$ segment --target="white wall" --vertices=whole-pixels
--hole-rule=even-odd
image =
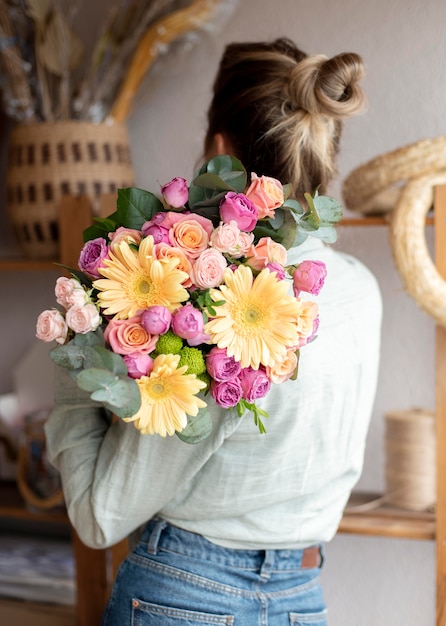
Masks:
[[[231,41],[266,39],[284,35],[294,39],[306,52],[331,55],[344,51],[354,51],[363,55],[368,70],[364,83],[369,103],[367,113],[347,123],[341,147],[340,175],[330,192],[340,197],[340,181],[356,166],[377,155],[417,140],[443,134],[446,103],[446,82],[440,69],[446,60],[446,3],[439,0],[239,0],[236,10],[224,28],[203,34],[195,47],[176,46],[157,62],[139,91],[131,117],[128,121],[138,185],[151,189],[175,176],[190,177],[200,155],[211,83],[224,45]],[[435,622],[435,563],[433,542],[425,541],[379,539],[345,535],[337,537],[327,548],[327,562],[323,577],[332,626],[432,626]],[[370,429],[364,471],[359,487],[370,491],[384,489],[383,427],[385,411],[420,406],[434,408],[434,324],[404,293],[393,266],[385,227],[340,229],[338,247],[359,257],[373,270],[381,283],[385,309],[380,385]],[[2,348],[10,364],[32,339],[35,316],[51,302],[53,278],[21,274],[7,280],[8,293],[25,293],[30,307],[18,317],[3,308],[3,316],[7,315],[8,332],[2,331]],[[2,391],[8,391],[11,380],[8,366],[3,366]]]

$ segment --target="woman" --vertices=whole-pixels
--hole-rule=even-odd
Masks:
[[[56,406],[46,425],[49,456],[61,473],[69,515],[83,542],[94,547],[108,547],[143,526],[138,545],[121,566],[103,620],[103,625],[148,624],[228,624],[253,625],[326,624],[326,611],[319,580],[323,544],[335,535],[346,502],[362,468],[364,445],[376,387],[379,352],[381,301],[375,279],[361,263],[311,238],[287,255],[290,264],[306,259],[323,260],[329,274],[318,300],[321,323],[317,340],[303,350],[298,380],[276,385],[259,405],[269,413],[266,435],[260,435],[251,421],[213,406],[213,429],[209,438],[195,445],[186,445],[176,437],[147,437],[120,421],[110,424],[100,407],[66,380],[56,389]],[[292,184],[296,199],[319,187],[322,194],[334,174],[342,119],[360,111],[364,97],[358,83],[363,73],[362,59],[354,54],[341,54],[331,59],[321,56],[309,57],[286,39],[268,43],[232,44],[226,49],[216,78],[205,145],[206,157],[228,153],[238,156],[249,172],[271,176]]]

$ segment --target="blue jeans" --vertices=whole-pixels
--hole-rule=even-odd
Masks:
[[[102,622],[102,626],[277,626],[326,626],[326,612],[319,579],[320,567],[301,568],[303,550],[237,550],[224,548],[208,541],[199,535],[185,531],[161,521],[154,520],[148,523],[137,546],[120,567]]]

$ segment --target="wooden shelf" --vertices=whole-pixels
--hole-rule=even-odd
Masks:
[[[57,261],[55,260],[45,260],[14,258],[0,258],[0,271],[45,271],[52,270],[54,271],[58,269],[56,265]]]
[[[367,493],[353,493],[349,501],[338,531],[340,533],[385,537],[426,540],[436,540],[436,522],[434,513],[410,511],[387,504],[377,504],[376,508],[371,507],[367,510],[354,507],[363,507],[368,503],[377,502],[381,494]]]

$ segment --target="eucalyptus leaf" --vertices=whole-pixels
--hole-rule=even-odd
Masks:
[[[212,430],[212,421],[209,412],[207,408],[199,409],[197,416],[188,416],[187,421],[187,426],[180,432],[177,431],[176,434],[181,440],[187,443],[194,444],[201,442],[209,436]]]
[[[159,198],[150,192],[139,188],[129,187],[131,188],[118,189],[117,210],[117,214],[120,222],[130,228],[140,230],[145,222],[153,218],[156,213],[165,210],[164,206]]]
[[[291,198],[288,198],[284,203],[283,207],[288,209],[294,212],[299,215],[303,215],[304,214],[304,210],[300,203],[296,200]]]
[[[60,366],[70,370],[77,370],[85,366],[84,365],[86,356],[85,351],[87,347],[75,345],[73,340],[66,344],[58,346],[50,350],[49,355],[53,362]]]
[[[330,224],[334,223],[339,222],[342,217],[343,213],[343,209],[341,204],[335,199],[331,197],[327,196],[320,196],[316,195],[313,200],[316,209],[322,224],[323,223]]]
[[[89,368],[81,371],[76,378],[76,382],[80,388],[91,393],[91,399],[100,402],[108,409],[114,413],[119,417],[130,417],[134,415],[140,407],[141,399],[137,383],[132,379],[127,376],[118,376],[107,370],[99,368]]]
[[[85,334],[79,333],[75,335],[72,341],[75,345],[82,346],[104,346],[105,342],[104,335],[102,330],[100,327],[93,331]]]

